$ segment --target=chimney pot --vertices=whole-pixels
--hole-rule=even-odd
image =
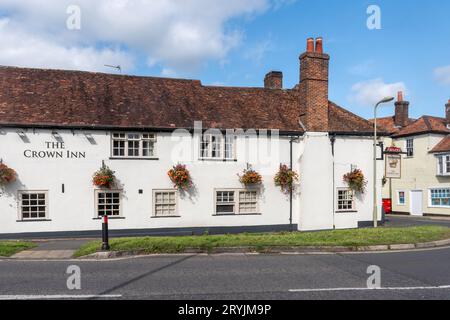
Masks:
[[[397,127],[404,127],[408,125],[409,123],[409,102],[404,100],[403,93],[404,92],[400,91],[398,93],[398,100],[395,104],[395,115],[394,120],[396,128]]]
[[[307,41],[307,52],[314,52],[314,39],[312,38],[308,38]]]
[[[272,71],[267,74],[266,75],[264,81],[264,87],[267,89],[282,89],[283,87],[283,73],[279,71]]]
[[[445,107],[446,117],[446,122],[447,126],[450,126],[450,98],[449,100],[445,106],[446,108]]]
[[[316,39],[316,43],[315,50],[316,53],[323,54],[323,38],[320,37]]]

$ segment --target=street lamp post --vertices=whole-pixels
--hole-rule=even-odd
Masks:
[[[374,108],[374,135],[373,154],[374,168],[373,173],[374,171],[373,184],[373,218],[374,228],[378,228],[378,212],[377,179],[377,152],[376,154],[377,148],[377,109],[379,105],[393,101],[395,99],[392,97],[386,97],[377,103]]]

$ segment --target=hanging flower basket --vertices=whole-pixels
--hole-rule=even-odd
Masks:
[[[193,184],[191,176],[185,165],[178,164],[168,171],[168,175],[174,185],[174,187],[183,190],[187,190],[191,188]]]
[[[15,181],[17,177],[17,173],[13,169],[8,167],[7,165],[0,163],[0,185],[5,185],[11,183]]]
[[[261,175],[259,173],[252,169],[247,169],[243,171],[243,175],[238,175],[239,177],[239,181],[243,184],[247,186],[253,186],[262,184],[263,180]]]
[[[358,169],[356,169],[344,175],[343,179],[345,183],[349,186],[349,188],[356,192],[363,193],[365,193],[367,184],[367,181],[362,171]]]
[[[298,181],[299,179],[299,174],[292,170],[286,165],[280,165],[280,168],[274,179],[275,184],[277,187],[281,187],[282,192],[287,193],[289,193],[293,191],[294,187],[294,183]]]
[[[103,166],[101,169],[94,173],[93,178],[93,185],[102,188],[111,188],[114,184],[116,180],[115,173],[115,172],[111,170],[108,166]]]

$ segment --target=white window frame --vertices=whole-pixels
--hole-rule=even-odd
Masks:
[[[98,210],[99,202],[99,194],[102,193],[119,193],[119,214],[117,215],[108,215],[108,218],[112,219],[117,218],[123,218],[123,190],[119,189],[97,189],[93,192],[95,192],[94,204],[95,214],[95,219],[98,219],[104,217],[99,215],[99,208]]]
[[[236,160],[236,141],[237,137],[234,135],[224,135],[220,133],[205,133],[200,136],[199,143],[199,158],[202,160],[211,160],[228,161],[232,161]],[[218,150],[213,148],[214,145],[219,146],[219,155],[213,156],[213,150]],[[208,143],[207,152],[206,156],[203,155],[203,146],[206,142]],[[231,157],[226,156],[229,150],[230,140],[231,138]],[[212,142],[213,138],[220,139],[219,143],[215,142]]]
[[[111,157],[121,159],[157,159],[157,147],[158,137],[156,133],[144,132],[111,132]],[[114,141],[124,141],[124,155],[115,155],[114,152],[116,148],[114,148]],[[139,155],[129,155],[129,147],[131,141],[139,141]],[[153,142],[153,155],[144,156],[144,142]],[[139,139],[135,139],[128,137],[131,135],[139,135]],[[122,135],[125,137],[116,137],[116,135]]]
[[[232,189],[223,188],[219,189],[214,189],[214,216],[232,216],[259,215],[261,214],[260,209],[260,191],[251,189]],[[221,204],[217,200],[217,196],[218,192],[234,192],[234,201],[232,202],[223,203],[224,205],[229,204],[229,205],[233,204],[234,208],[234,213],[217,213],[217,206]],[[249,192],[256,193],[256,208],[255,212],[241,212],[240,205],[245,202],[240,202],[240,196],[242,192]]]
[[[355,192],[349,188],[341,187],[343,188],[337,188],[336,191],[336,212],[344,212],[342,213],[349,212],[357,212],[356,205],[355,196]],[[349,192],[352,194],[352,208],[350,209],[339,209],[339,201],[340,203],[339,197],[339,193],[340,191],[344,191]],[[349,201],[347,200],[342,200],[345,201]]]
[[[444,154],[440,154],[436,155],[437,163],[437,176],[450,176],[450,154],[448,153]],[[441,166],[442,164],[442,168]]]
[[[433,191],[440,190],[449,190],[450,193],[450,187],[433,187],[428,189],[428,207],[431,208],[450,208],[450,203],[449,201],[449,205],[437,205],[433,204],[433,199],[432,197]],[[441,199],[443,198],[438,198]]]
[[[397,199],[397,205],[400,206],[406,206],[406,198],[407,192],[404,190],[398,190],[396,191]],[[401,203],[400,198],[400,193],[403,192],[404,194],[404,201],[405,202]]]
[[[179,212],[179,193],[177,190],[171,189],[154,189],[152,192],[152,217],[155,218],[163,218],[176,217],[180,217]],[[156,201],[158,192],[159,193],[174,193],[175,197],[175,210],[174,214],[170,215],[157,215],[156,211],[156,207],[157,203]]]
[[[19,190],[18,193],[18,209],[19,221],[45,221],[49,219],[49,194],[48,190]],[[45,217],[28,218],[24,218],[23,215],[23,196],[24,194],[28,195],[32,195],[37,194],[37,195],[44,194],[45,198]],[[28,207],[32,207],[31,203]],[[38,204],[35,206],[39,206]],[[35,199],[38,200],[40,199]]]
[[[407,155],[408,158],[410,158],[414,157],[414,138],[407,138],[405,141],[405,148]],[[410,152],[411,150],[411,154]]]

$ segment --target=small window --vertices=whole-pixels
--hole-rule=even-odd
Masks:
[[[98,190],[96,192],[96,213],[98,217],[109,216],[113,217],[117,217],[121,216],[121,198],[122,192],[117,190],[118,191],[106,190],[108,191]]]
[[[337,194],[337,210],[340,211],[355,211],[354,192],[350,189],[338,189]]]
[[[138,133],[112,133],[112,156],[122,158],[153,158],[156,156],[155,147],[157,139],[155,134],[145,133],[144,134]]]
[[[19,193],[20,209],[20,218],[23,220],[43,220],[47,218],[48,206],[48,196],[47,192],[42,192],[24,191]]]
[[[235,191],[218,191],[216,194],[216,214],[236,214],[235,201]]]
[[[258,192],[251,190],[221,190],[216,192],[215,205],[216,209],[215,214],[218,215],[234,215],[241,214],[245,215],[252,214],[259,214],[258,199]]]
[[[413,157],[414,155],[414,139],[407,139],[406,142],[406,148],[407,156],[409,157]]]
[[[450,207],[450,188],[442,188],[438,189],[431,189],[430,192],[430,198],[431,196],[430,202],[431,206],[440,207]]]
[[[177,216],[177,192],[173,190],[169,190],[165,191],[163,190],[161,191],[154,191],[153,195],[154,197],[154,217],[164,217]]]
[[[439,155],[437,156],[438,164],[438,175],[442,175],[445,176],[450,175],[450,155],[448,154],[444,154],[446,155]]]
[[[398,191],[398,201],[398,205],[405,205],[406,201],[406,192],[404,191]]]
[[[219,133],[220,134],[206,134],[202,135],[200,143],[200,159],[225,160],[235,160],[235,136],[229,135],[223,136]]]
[[[257,204],[258,204],[257,197],[257,192],[255,191],[240,191],[239,194],[239,213],[244,214],[258,213],[258,209]]]

